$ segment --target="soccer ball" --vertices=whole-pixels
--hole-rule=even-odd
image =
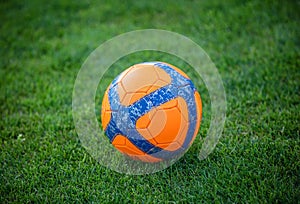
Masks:
[[[190,79],[183,71],[172,65],[162,62],[146,62],[131,66],[114,79],[107,89],[103,98],[101,115],[103,128],[107,137],[115,148],[124,154],[132,158],[146,162],[158,162],[172,159],[186,151],[194,140],[199,128],[202,115],[202,105],[200,95]]]

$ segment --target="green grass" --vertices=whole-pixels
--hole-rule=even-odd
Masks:
[[[177,1],[130,1],[126,4],[119,1],[103,1],[97,4],[90,1],[76,1],[71,4],[65,1],[53,1],[45,2],[37,1],[0,1],[0,109],[2,118],[0,124],[0,203],[60,202],[131,203],[213,203],[297,203],[300,195],[300,135],[299,131],[300,71],[300,1],[227,1]],[[203,93],[204,107],[204,120],[198,138],[187,154],[174,165],[153,175],[133,176],[119,174],[99,165],[86,151],[81,145],[76,133],[72,116],[72,92],[77,73],[87,56],[103,42],[119,34],[141,28],[156,28],[169,30],[185,35],[199,44],[210,56],[218,68],[223,80],[227,96],[227,118],[223,136],[213,153],[206,160],[200,161],[196,158],[201,145],[200,137],[204,137],[209,125],[209,99],[205,89],[199,85]],[[145,55],[137,55],[122,59],[118,65],[132,64],[145,60]],[[195,81],[199,81],[191,70],[185,70]],[[160,56],[164,59],[174,60],[169,56]],[[160,55],[150,54],[154,59]]]

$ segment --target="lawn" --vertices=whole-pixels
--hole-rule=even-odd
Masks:
[[[116,0],[95,2],[86,0],[69,2],[56,0],[48,1],[30,0],[26,1],[0,1],[0,109],[2,118],[0,124],[0,203],[131,203],[297,203],[300,196],[300,132],[299,128],[300,116],[300,1],[216,1],[130,1],[126,3]],[[227,98],[227,117],[222,137],[213,153],[205,160],[198,160],[198,153],[209,126],[210,111],[209,96],[205,87],[199,78],[189,66],[175,57],[163,53],[151,52],[137,53],[121,59],[113,65],[120,71],[133,64],[144,61],[162,60],[174,63],[182,68],[192,78],[200,92],[203,100],[203,121],[198,137],[188,152],[172,166],[158,173],[138,176],[121,174],[104,167],[94,160],[82,146],[75,130],[72,114],[72,96],[73,86],[79,69],[90,53],[102,43],[115,36],[126,32],[147,28],[153,28],[169,30],[186,36],[196,42],[205,50],[217,67],[223,80]],[[95,113],[99,114],[102,95],[97,95]],[[106,84],[119,73],[107,73]]]

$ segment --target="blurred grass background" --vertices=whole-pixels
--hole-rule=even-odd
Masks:
[[[0,124],[0,203],[9,203],[50,202],[57,203],[68,202],[123,203],[212,203],[297,203],[300,193],[300,142],[299,134],[300,26],[300,1],[213,1],[115,1],[45,1],[29,0],[31,1],[0,1],[0,109],[2,118]],[[198,138],[187,154],[174,165],[163,171],[152,175],[130,176],[116,173],[99,165],[81,146],[74,128],[72,116],[72,92],[77,73],[87,56],[103,42],[119,34],[130,31],[145,28],[154,28],[170,30],[186,36],[198,43],[209,55],[218,68],[223,80],[227,96],[228,107],[226,124],[223,136],[213,153],[205,161],[198,161],[197,156],[201,143],[200,137],[204,137],[210,122],[205,116]],[[116,64],[121,70],[127,68],[120,66],[143,61],[146,55],[137,54]],[[209,98],[203,88],[204,114],[209,116]],[[172,61],[173,57],[150,53],[148,58],[160,58]],[[200,81],[191,69],[185,68],[194,81]]]

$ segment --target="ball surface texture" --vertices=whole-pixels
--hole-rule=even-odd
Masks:
[[[182,71],[176,67],[167,63],[161,62],[147,62],[131,66],[114,79],[107,89],[103,97],[101,117],[102,125],[106,135],[114,147],[124,154],[132,158],[146,162],[158,162],[175,158],[185,152],[193,142],[198,132],[202,115],[202,105],[200,96],[190,78]]]

